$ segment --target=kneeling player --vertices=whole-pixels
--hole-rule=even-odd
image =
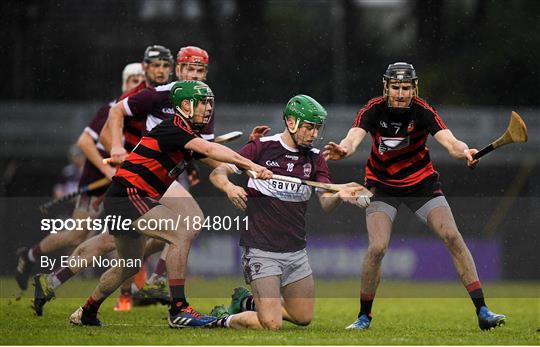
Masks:
[[[263,179],[271,178],[271,172],[221,145],[209,142],[199,137],[197,131],[205,126],[211,120],[213,109],[213,94],[207,84],[197,81],[182,81],[175,84],[171,89],[171,99],[176,115],[165,120],[144,137],[129,155],[113,178],[113,182],[107,192],[104,204],[106,214],[134,221],[127,230],[119,229],[117,225],[109,226],[110,233],[114,235],[119,259],[130,260],[134,263],[142,258],[145,241],[142,235],[166,241],[169,245],[166,263],[171,296],[171,307],[169,311],[169,326],[174,328],[181,327],[198,327],[207,325],[215,321],[214,317],[202,315],[190,306],[184,293],[184,282],[182,274],[185,270],[189,248],[185,249],[183,239],[190,236],[178,231],[186,229],[166,223],[163,229],[155,230],[138,228],[151,220],[157,221],[164,219],[177,220],[177,209],[174,205],[178,203],[173,189],[167,190],[176,177],[169,175],[179,162],[190,162],[197,154],[206,163],[214,167],[218,165],[217,161],[233,163],[244,169],[254,170]],[[103,274],[98,285],[84,306],[75,311],[70,318],[71,323],[78,325],[102,326],[96,314],[102,302],[121,285],[123,281],[137,273],[139,267],[112,267]],[[190,206],[190,201],[185,200],[181,202]]]
[[[222,306],[215,307],[211,314],[219,318],[215,325],[223,327],[277,330],[281,328],[283,319],[298,325],[307,325],[312,321],[314,302],[314,282],[306,251],[305,211],[312,192],[308,186],[294,184],[282,185],[272,180],[249,179],[247,191],[229,182],[227,175],[239,170],[232,165],[223,164],[214,170],[210,177],[213,184],[224,192],[235,206],[247,212],[249,228],[242,232],[240,243],[243,248],[242,260],[246,282],[252,287],[253,295],[245,288],[235,289],[235,304],[229,312]],[[321,132],[327,116],[326,110],[314,99],[305,95],[297,95],[288,102],[283,113],[286,128],[282,133],[249,142],[239,153],[247,158],[265,166],[275,174],[287,175],[304,179],[330,183],[330,176],[326,162],[313,144]],[[336,193],[320,192],[319,199],[325,212],[330,212],[343,200],[357,205],[356,196],[364,187],[357,185]]]

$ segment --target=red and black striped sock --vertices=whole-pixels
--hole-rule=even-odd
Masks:
[[[185,279],[169,279],[169,286],[171,297],[171,304],[170,313],[173,315],[179,314],[180,310],[190,305],[189,304],[186,299],[184,290],[185,284]]]
[[[92,316],[96,316],[98,312],[100,306],[106,298],[99,299],[95,299],[91,296],[90,296],[83,307],[83,309],[88,315]]]
[[[474,282],[473,282],[465,286],[471,298],[476,309],[476,313],[478,314],[481,307],[486,305],[482,288],[481,282],[479,280]]]
[[[371,312],[374,299],[375,295],[375,293],[361,293],[360,298],[360,311],[358,315],[358,317],[359,317],[364,314],[371,318]]]

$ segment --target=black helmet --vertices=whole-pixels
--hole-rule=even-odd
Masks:
[[[415,81],[419,80],[418,79],[416,72],[412,64],[407,63],[403,62],[398,62],[391,64],[387,67],[386,71],[383,75],[383,80]]]
[[[143,62],[148,63],[155,60],[159,60],[168,61],[172,64],[174,62],[173,57],[170,50],[167,48],[163,46],[159,45],[151,45],[146,48],[144,55]]]
[[[405,107],[392,107],[388,98],[389,90],[389,85],[391,81],[399,83],[404,82],[409,82],[413,84],[414,88],[414,92],[413,97],[418,96],[418,78],[415,70],[412,64],[404,62],[395,62],[397,63],[389,64],[383,76],[383,94],[387,101],[387,105],[392,113],[403,113],[409,109],[412,101]]]

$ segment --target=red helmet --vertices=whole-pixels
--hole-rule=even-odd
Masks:
[[[208,65],[209,61],[209,55],[205,50],[198,47],[192,46],[188,46],[186,47],[182,47],[178,52],[176,61],[180,64],[183,63],[193,63],[205,65]]]

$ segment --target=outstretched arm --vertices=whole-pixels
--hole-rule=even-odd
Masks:
[[[347,184],[349,187],[343,189],[335,193],[327,192],[319,193],[319,200],[322,208],[324,212],[328,213],[332,211],[343,202],[346,202],[362,208],[368,207],[372,193],[360,184],[353,182]],[[360,199],[357,198],[362,195],[365,196]]]
[[[477,165],[479,160],[473,160],[473,155],[479,151],[475,149],[469,149],[468,145],[464,142],[457,139],[452,133],[449,129],[444,129],[437,132],[434,136],[435,140],[441,144],[448,152],[453,158],[460,160],[466,160],[468,167],[473,167]]]
[[[352,155],[356,150],[359,145],[363,140],[366,135],[366,131],[364,129],[355,127],[350,129],[346,137],[341,141],[339,145],[333,142],[330,143],[324,147],[323,157],[327,160],[339,160]]]
[[[246,158],[227,147],[216,143],[210,142],[200,138],[194,138],[185,144],[185,148],[196,152],[202,154],[207,157],[221,162],[234,164],[239,167],[246,170],[252,170],[256,172],[259,179],[268,179],[272,178],[272,172],[264,167],[254,163],[250,160]]]

